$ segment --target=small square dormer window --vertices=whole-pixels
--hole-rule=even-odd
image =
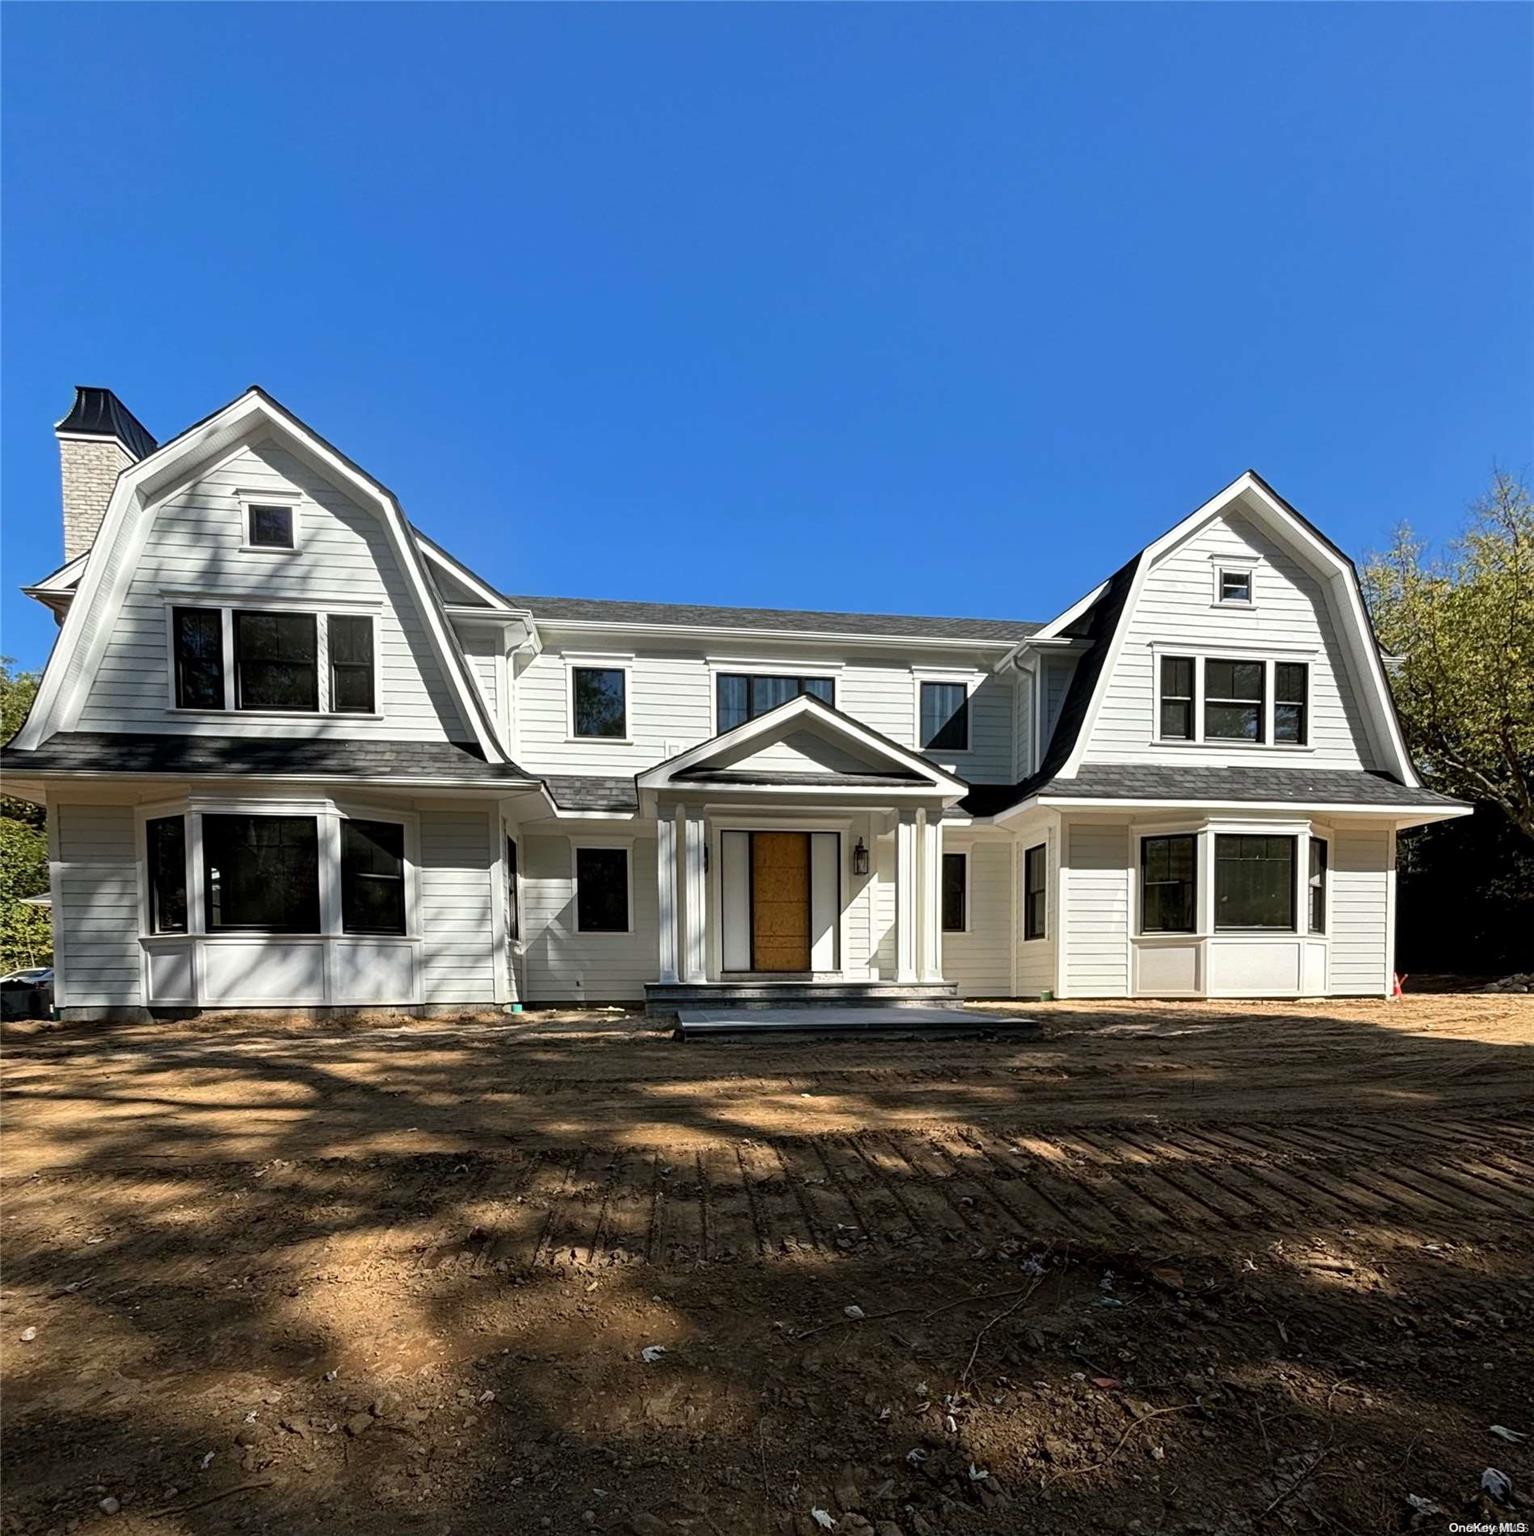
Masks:
[[[294,509],[293,505],[251,502],[248,507],[248,543],[252,548],[286,550],[295,549]]]
[[[1219,603],[1251,606],[1253,600],[1253,576],[1250,568],[1234,567],[1221,567],[1218,571],[1218,599]]]

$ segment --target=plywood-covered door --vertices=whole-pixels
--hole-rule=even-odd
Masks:
[[[752,969],[761,972],[807,972],[810,968],[810,838],[806,832],[759,832],[752,834]]]

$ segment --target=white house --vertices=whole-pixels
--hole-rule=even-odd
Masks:
[[[26,590],[59,614],[62,625],[30,718],[1,758],[7,791],[47,805],[60,1008],[71,1019],[225,1007],[455,1009],[646,1000],[659,1012],[685,999],[1382,995],[1391,988],[1396,833],[1468,808],[1423,788],[1409,759],[1351,561],[1251,471],[1242,475],[1045,624],[504,595],[412,526],[388,489],[255,387],[160,446],[108,390],[83,389],[60,427],[67,564]]]

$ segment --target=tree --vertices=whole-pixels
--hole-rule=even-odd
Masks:
[[[1362,577],[1365,596],[1382,647],[1401,658],[1392,686],[1410,748],[1426,780],[1437,790],[1499,807],[1530,845],[1534,845],[1534,504],[1522,480],[1498,470],[1487,493],[1472,506],[1466,529],[1441,558],[1434,559],[1407,526],[1398,529],[1392,549],[1367,559]]]
[[[51,917],[48,909],[28,904],[22,899],[49,890],[47,841],[43,808],[8,796],[0,799],[0,971],[48,963],[52,953]],[[13,673],[11,659],[0,657],[0,741],[8,741],[24,722],[39,682],[38,673]]]

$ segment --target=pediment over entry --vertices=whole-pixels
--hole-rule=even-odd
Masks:
[[[715,737],[637,776],[640,790],[681,789],[691,787],[769,792],[775,790],[823,790],[832,794],[877,791],[899,799],[907,797],[957,799],[967,792],[968,784],[917,754],[813,697],[804,694],[751,721]]]

